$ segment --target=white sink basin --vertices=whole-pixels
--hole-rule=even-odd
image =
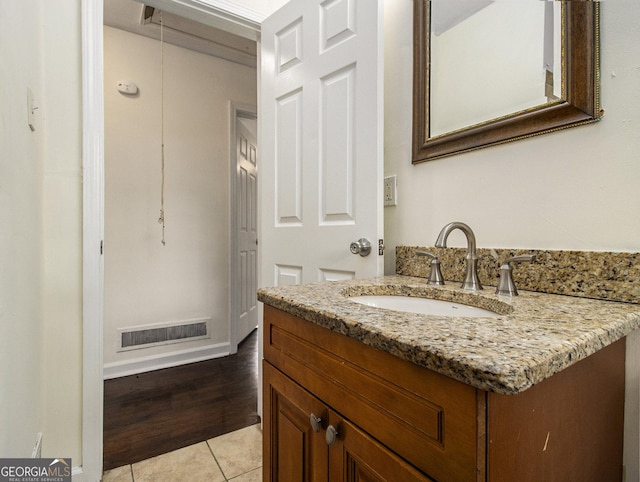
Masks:
[[[398,311],[438,316],[461,317],[496,317],[500,316],[498,313],[473,306],[447,301],[424,298],[403,296],[387,295],[365,295],[349,297],[349,300],[372,307]]]

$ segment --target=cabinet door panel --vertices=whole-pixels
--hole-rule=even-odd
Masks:
[[[263,366],[264,382],[264,432],[263,440],[264,480],[274,482],[325,482],[328,478],[328,447],[325,440],[324,429],[314,433],[310,421],[311,412],[321,418],[327,419],[328,410],[325,405],[273,367],[266,361]]]
[[[330,482],[427,482],[432,480],[382,445],[347,421],[340,418],[332,413],[330,422],[338,431],[337,441],[329,449],[330,464]]]

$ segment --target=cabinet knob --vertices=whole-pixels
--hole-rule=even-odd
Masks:
[[[333,425],[329,425],[327,428],[325,438],[326,442],[329,446],[333,445],[336,441],[339,434],[337,430]]]
[[[316,416],[314,415],[316,414],[311,413],[310,418],[310,420],[311,426],[314,432],[320,432],[322,425],[322,419]]]

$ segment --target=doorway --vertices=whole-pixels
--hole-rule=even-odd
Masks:
[[[257,286],[248,266],[240,280],[247,288],[239,294],[243,307],[237,318],[229,314],[236,291],[229,261],[235,248],[230,230],[236,216],[240,221],[238,229],[250,227],[253,250],[242,250],[256,271],[256,149],[255,134],[244,126],[255,121],[256,72],[254,68],[106,25],[105,30],[105,267],[104,349],[105,378],[113,378],[223,356],[236,351],[237,343],[248,334],[248,330],[234,330],[231,323],[242,322],[257,310],[248,293]],[[232,192],[237,170],[229,161],[237,152],[248,157],[242,172],[253,166],[246,185]],[[117,89],[124,78],[139,90],[133,96]],[[236,110],[238,127],[230,126],[227,112],[234,103],[241,107]],[[231,129],[242,134],[243,146],[231,141]],[[238,243],[249,242],[244,235],[238,235]]]
[[[104,314],[102,288],[102,253],[95,253],[93,249],[85,249],[85,273],[92,271],[85,278],[85,314],[84,321],[86,334],[84,343],[85,359],[84,383],[83,444],[83,469],[89,480],[94,480],[93,473],[97,473],[102,461],[102,433],[102,380],[104,336],[103,321]],[[85,248],[97,237],[102,250],[103,228],[102,218],[105,206],[94,201],[101,199],[104,165],[104,160],[101,156],[100,142],[104,142],[101,126],[104,119],[101,95],[102,91],[102,79],[98,80],[102,75],[102,52],[98,55],[95,49],[84,49],[94,55],[89,63],[85,57],[85,67],[94,78],[90,79],[95,87],[93,95],[89,93],[85,97],[85,139],[98,141],[95,152],[85,152]],[[102,2],[87,2],[84,6],[87,13],[82,27],[91,31],[97,46],[102,50],[102,23],[95,20],[102,18],[95,13],[102,10]],[[225,209],[229,216],[229,196],[230,182],[226,173],[224,180],[227,199]],[[230,237],[227,231],[224,252],[225,262],[228,266],[230,248],[227,243]],[[228,117],[217,112],[216,116],[220,118],[225,127],[224,131],[228,132]],[[237,341],[227,339],[227,343],[222,349],[229,353],[233,344],[237,345]],[[227,291],[223,300],[219,304],[229,307],[231,297]],[[229,151],[224,150],[224,170],[229,171],[228,163]],[[248,113],[250,105],[247,100],[243,100],[241,105]],[[96,122],[96,127],[86,125],[92,121]],[[228,100],[224,106],[224,112],[228,111]],[[224,283],[229,286],[229,274]],[[189,362],[180,359],[178,364]],[[204,17],[213,13],[199,14]],[[252,114],[255,118],[255,106]],[[220,145],[226,145],[226,139]],[[253,83],[256,88],[255,75]],[[107,89],[114,86],[106,85]],[[105,245],[106,250],[111,248]]]

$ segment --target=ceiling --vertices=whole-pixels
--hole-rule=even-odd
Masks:
[[[252,67],[256,67],[256,42],[210,26],[166,12],[161,12],[153,7],[148,6],[133,0],[104,0],[104,25],[159,40],[161,35],[160,17],[162,16],[163,41],[168,43],[209,55]]]
[[[163,38],[165,42],[248,66],[256,67],[256,42],[252,40],[163,11],[162,18],[164,31]],[[134,0],[104,0],[104,25],[116,28],[158,40],[160,39],[160,11],[153,7],[145,5]],[[493,0],[431,0],[432,8],[432,32],[438,35],[446,31],[495,1]]]

